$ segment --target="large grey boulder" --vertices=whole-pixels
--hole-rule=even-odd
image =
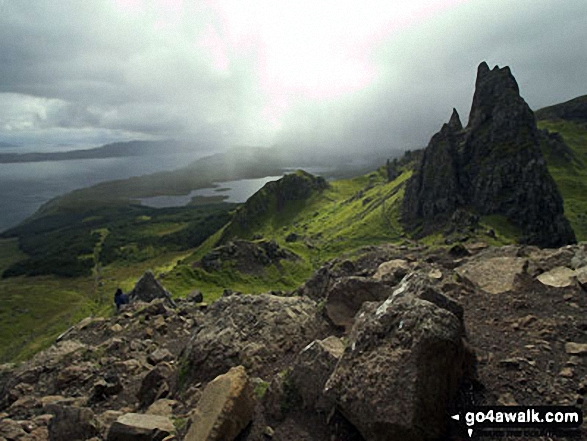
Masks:
[[[437,439],[444,435],[447,425],[447,413],[451,402],[456,396],[460,380],[471,371],[471,357],[464,344],[465,332],[463,321],[446,308],[454,308],[453,302],[438,292],[429,301],[420,299],[418,292],[424,292],[418,285],[427,285],[416,276],[405,282],[383,303],[370,302],[363,305],[350,334],[348,345],[325,387],[325,393],[335,401],[338,409],[355,425],[367,441]]]
[[[254,397],[252,388],[244,366],[239,366],[229,370],[226,374],[220,375],[207,385],[196,407],[190,428],[184,441],[232,441],[246,428],[253,418],[256,403]]]
[[[249,372],[256,374],[287,354],[295,354],[311,341],[318,337],[325,324],[323,319],[318,316],[316,303],[311,299],[303,297],[283,297],[267,294],[257,295],[233,295],[221,298],[211,305],[203,321],[195,331],[181,359],[182,384],[194,381],[208,381],[236,366],[241,365],[245,366]]]
[[[172,298],[171,294],[157,281],[154,275],[151,271],[147,271],[138,281],[132,291],[128,293],[129,298],[131,302],[141,301],[147,303],[149,303],[156,299],[164,299],[167,306],[176,307],[176,305]]]

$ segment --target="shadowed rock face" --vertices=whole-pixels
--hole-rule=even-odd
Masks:
[[[455,110],[449,123],[444,125],[439,133],[433,136],[422,158],[406,188],[403,210],[403,219],[408,228],[423,223],[425,233],[445,223],[458,207],[467,207],[482,215],[495,214],[504,215],[524,232],[519,242],[548,247],[555,247],[575,242],[575,236],[564,214],[563,201],[553,180],[548,171],[540,149],[540,133],[537,129],[534,114],[519,93],[517,82],[508,67],[490,69],[485,62],[478,67],[476,87],[467,127],[463,129]]]

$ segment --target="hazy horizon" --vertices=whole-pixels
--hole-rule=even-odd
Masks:
[[[290,4],[259,0],[244,3],[233,0],[110,0],[104,1],[0,0],[0,144],[24,145],[29,152],[89,148],[119,141],[173,139],[188,140],[207,152],[241,145],[276,146],[295,152],[317,150],[335,154],[378,153],[423,147],[456,107],[465,125],[467,121],[478,63],[509,65],[520,85],[522,95],[534,110],[587,94],[583,76],[587,62],[582,42],[587,38],[587,3],[578,0],[556,1],[455,0],[373,1],[368,6],[355,0],[314,2],[303,0]],[[18,151],[19,147],[3,146],[0,152]]]

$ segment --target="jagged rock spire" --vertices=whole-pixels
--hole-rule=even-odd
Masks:
[[[448,125],[450,129],[454,132],[462,131],[463,127],[460,118],[459,114],[455,108],[453,108],[453,112],[449,121]]]
[[[522,230],[521,242],[550,247],[560,246],[575,242],[575,237],[568,221],[564,216],[563,202],[555,183],[549,173],[540,149],[540,135],[536,125],[534,114],[519,93],[519,87],[509,68],[496,66],[491,71],[484,61],[478,68],[476,86],[467,129],[463,130],[455,109],[449,123],[444,125],[439,133],[433,136],[406,188],[403,207],[403,220],[407,227],[424,223],[424,232],[446,223],[456,209],[465,206],[480,214],[502,214]]]

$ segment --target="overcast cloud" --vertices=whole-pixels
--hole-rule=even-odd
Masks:
[[[395,150],[423,146],[456,106],[466,124],[478,64],[485,59],[490,65],[510,65],[526,100],[535,109],[586,94],[587,40],[587,2],[583,0],[455,0],[449,1],[405,0],[299,0],[288,2],[257,0],[0,0],[0,142],[42,145],[96,145],[117,140],[175,138],[192,140],[203,146],[272,145],[351,152]]]

